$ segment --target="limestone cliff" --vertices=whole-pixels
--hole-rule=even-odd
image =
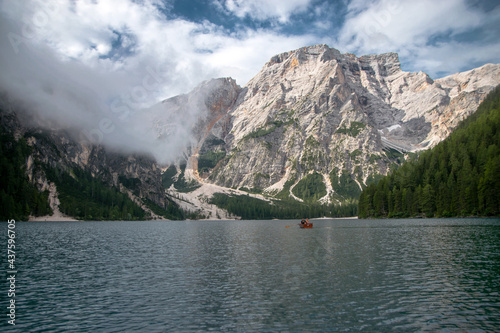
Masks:
[[[47,177],[45,170],[50,168],[60,173],[65,172],[70,174],[77,168],[90,173],[92,177],[97,178],[109,186],[113,186],[125,193],[137,204],[142,207],[150,218],[161,218],[144,204],[144,200],[148,200],[160,207],[167,205],[168,201],[161,183],[161,170],[151,156],[126,154],[110,150],[100,145],[94,145],[78,142],[71,134],[72,130],[52,130],[25,124],[31,123],[25,118],[29,115],[25,113],[17,105],[11,104],[5,98],[0,101],[0,123],[2,130],[14,135],[16,140],[23,138],[31,149],[30,154],[26,162],[26,173],[30,181],[35,184],[39,191],[50,191],[51,197],[51,205],[54,212],[58,211],[57,202],[57,190],[53,181]]]
[[[387,173],[391,163],[401,163],[404,154],[432,147],[447,136],[458,122],[473,112],[488,92],[500,82],[500,65],[486,65],[477,69],[436,80],[421,72],[415,73],[402,71],[397,53],[357,57],[351,54],[344,54],[325,45],[316,45],[276,55],[261,70],[239,93],[234,105],[226,104],[227,115],[222,114],[215,124],[211,122],[204,135],[217,139],[214,147],[200,138],[195,145],[206,152],[223,147],[226,156],[205,174],[207,181],[221,186],[275,195],[284,191],[299,200],[293,193],[294,186],[309,173],[322,174],[327,191],[322,201],[342,200],[339,189],[348,181],[360,188],[366,183],[370,176]],[[200,149],[193,149],[190,161],[197,158]],[[198,173],[197,165],[192,163],[187,167],[192,169],[194,174]]]
[[[241,88],[230,77],[204,82],[188,94],[173,97],[131,116],[128,121],[139,124],[153,138],[152,145],[161,149],[155,156],[165,160],[175,158],[172,164],[156,162],[153,157],[118,153],[101,146],[80,143],[72,138],[69,131],[58,131],[25,126],[14,107],[4,103],[0,114],[2,126],[18,137],[24,137],[34,150],[27,161],[27,172],[32,182],[38,184],[40,190],[49,188],[45,174],[36,166],[42,164],[69,171],[74,167],[79,167],[125,192],[139,203],[153,202],[164,209],[173,200],[186,211],[211,218],[234,218],[212,205],[209,198],[215,192],[234,194],[249,193],[267,200],[274,198],[323,203],[355,201],[364,186],[379,175],[385,175],[393,164],[400,164],[414,152],[432,147],[450,134],[460,121],[472,113],[487,94],[500,83],[500,65],[489,64],[473,70],[434,80],[422,72],[415,73],[403,71],[396,53],[356,57],[352,54],[344,54],[325,45],[316,45],[276,55],[269,60],[257,75]]]

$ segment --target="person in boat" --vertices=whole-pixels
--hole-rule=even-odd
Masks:
[[[309,225],[310,224],[309,219],[308,217],[306,220],[306,225]]]
[[[302,219],[301,222],[302,225],[305,225],[306,224],[306,220],[304,219]]]

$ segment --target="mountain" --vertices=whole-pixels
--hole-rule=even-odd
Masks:
[[[355,57],[324,45],[315,45],[273,56],[255,77],[242,88],[231,78],[220,78],[204,82],[187,94],[173,97],[142,111],[130,115],[129,122],[141,125],[154,139],[155,155],[127,154],[102,146],[79,142],[71,136],[72,129],[55,130],[29,125],[23,112],[4,98],[0,114],[3,131],[8,134],[2,140],[2,154],[16,154],[24,163],[25,182],[34,186],[43,195],[26,201],[27,207],[19,207],[25,214],[44,215],[49,209],[40,202],[50,200],[50,210],[82,219],[213,218],[261,218],[355,214],[358,198],[362,190],[419,151],[433,147],[449,135],[461,120],[469,116],[492,89],[500,83],[500,65],[489,64],[473,70],[434,80],[424,73],[403,72],[397,53]],[[18,194],[9,192],[4,195],[11,203]],[[171,164],[164,164],[173,156],[178,156]],[[6,171],[15,166],[6,163]],[[16,149],[25,155],[15,153]]]
[[[64,130],[53,130],[23,125],[28,123],[28,114],[9,103],[4,99],[0,109],[1,144],[0,149],[2,156],[0,169],[11,177],[2,177],[2,201],[0,205],[0,219],[25,219],[30,215],[36,216],[48,214],[50,210],[59,218],[75,217],[79,219],[139,219],[167,217],[171,219],[177,219],[185,217],[176,204],[165,195],[161,182],[161,170],[151,156],[127,155],[109,150],[102,146],[81,143],[72,138],[72,129]],[[36,188],[46,202],[50,202],[50,209],[40,202],[40,198],[29,195],[31,187]],[[15,174],[15,183],[11,180]],[[23,206],[16,203],[22,202]]]
[[[316,45],[276,55],[267,62],[259,73],[242,88],[231,85],[230,96],[238,95],[225,105],[224,110],[219,110],[217,119],[202,131],[204,135],[189,150],[186,174],[192,180],[264,195],[271,198],[292,199],[301,202],[338,203],[355,199],[366,185],[379,175],[386,175],[393,164],[399,164],[415,152],[432,147],[448,136],[461,120],[470,115],[484,98],[500,81],[500,65],[489,64],[473,70],[434,80],[423,72],[415,73],[402,71],[397,53],[357,57],[351,54],[344,54],[325,45]],[[205,163],[209,156],[216,157],[210,165]]]
[[[464,120],[450,136],[433,148],[421,154],[418,160],[404,165],[379,181],[376,185],[371,183],[361,194],[359,204],[359,216],[363,218],[372,217],[406,217],[411,216],[444,217],[478,215],[483,216],[498,216],[500,212],[500,195],[497,191],[500,187],[500,84],[480,105],[474,115]]]

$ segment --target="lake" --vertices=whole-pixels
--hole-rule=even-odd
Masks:
[[[314,229],[299,229],[296,221],[174,221],[120,222],[16,222],[16,326],[8,325],[8,286],[6,282],[0,296],[3,317],[0,321],[0,331],[37,332],[192,332],[208,331],[271,332],[389,332],[500,332],[500,219],[432,219],[364,220],[341,219],[337,220],[314,220]],[[7,278],[7,223],[0,223],[3,276]]]

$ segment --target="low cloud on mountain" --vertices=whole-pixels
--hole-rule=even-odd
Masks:
[[[188,92],[202,81],[217,77],[232,77],[243,86],[272,55],[308,45],[326,43],[342,52],[364,53],[399,52],[404,70],[422,70],[435,77],[473,68],[488,62],[500,62],[500,43],[498,39],[500,16],[500,7],[493,1],[452,0],[436,4],[429,1],[411,2],[386,0],[376,1],[354,0],[350,1],[290,0],[275,1],[245,0],[182,1],[164,0],[48,1],[35,0],[31,1],[4,1],[0,6],[0,89],[33,113],[38,121],[50,127],[76,128],[80,135],[96,142],[103,142],[123,149],[150,151],[157,143],[145,134],[149,131],[145,124],[131,123],[128,116],[169,97]],[[166,149],[167,154],[175,155],[174,149]]]

